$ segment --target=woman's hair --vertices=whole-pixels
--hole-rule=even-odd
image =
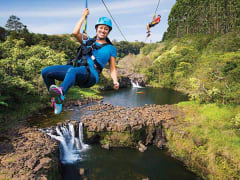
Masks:
[[[112,45],[113,45],[109,38],[107,36],[106,39],[107,43],[111,44]]]

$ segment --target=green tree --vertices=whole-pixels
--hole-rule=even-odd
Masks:
[[[57,52],[53,50],[48,47],[44,47],[39,45],[27,46],[24,40],[22,39],[19,40],[8,37],[6,41],[0,44],[0,50],[1,54],[0,61],[0,99],[0,112],[5,111],[6,107],[13,110],[16,108],[16,103],[22,103],[26,102],[27,96],[31,97],[42,95],[46,90],[44,89],[45,87],[41,77],[41,71],[44,67],[53,65],[62,64],[66,63],[66,55],[62,52]]]
[[[20,22],[20,18],[14,15],[11,15],[7,21],[6,25],[4,26],[10,31],[20,32],[25,26]]]
[[[0,27],[0,42],[3,41],[5,41],[8,33],[7,30],[2,27]]]
[[[142,42],[135,42],[119,41],[121,42],[114,41],[113,45],[117,48],[118,56],[118,60],[124,57],[129,54],[133,54],[135,55],[140,53],[140,49],[146,44]]]
[[[229,32],[238,30],[240,26],[240,4],[239,0],[176,0],[175,4],[172,8],[168,18],[168,23],[169,25],[166,34],[164,34],[164,40],[169,39],[167,38],[181,37],[185,35],[197,33],[210,34],[224,34]]]

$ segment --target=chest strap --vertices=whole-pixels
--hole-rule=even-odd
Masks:
[[[92,54],[93,49],[97,49],[96,50],[100,49],[105,46],[109,44],[109,43],[102,44],[99,46],[98,46],[95,44],[96,40],[96,38],[93,38],[93,39],[86,42],[86,44],[83,44],[78,48],[77,55],[75,58],[67,63],[69,65],[71,65],[75,67],[85,66],[87,72],[87,76],[85,80],[86,81],[81,82],[77,82],[78,85],[86,85],[90,80],[91,75],[87,59],[87,55],[89,55],[93,61],[94,62],[94,66],[96,70],[98,73],[99,74],[101,73],[103,68],[102,67],[95,57]]]

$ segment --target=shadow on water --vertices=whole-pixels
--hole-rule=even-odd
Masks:
[[[70,118],[72,116],[72,112],[70,111],[65,111],[63,112],[59,115],[55,115],[52,108],[47,108],[43,110],[42,110],[38,113],[32,115],[31,117],[27,118],[27,120],[28,124],[32,127],[34,126],[40,128],[44,128],[54,126],[58,123]]]
[[[102,94],[104,97],[104,102],[109,103],[113,105],[126,106],[131,107],[135,107],[142,106],[146,104],[156,104],[160,105],[169,104],[175,104],[182,101],[187,101],[188,99],[188,95],[182,93],[171,89],[161,88],[153,88],[147,87],[149,88],[129,88],[119,89],[118,92],[114,91],[106,91]]]
[[[94,145],[88,151],[83,154],[83,160],[77,163],[72,165],[68,165],[64,166],[65,175],[63,176],[63,180],[68,180],[70,175],[72,180],[80,180],[79,171],[80,168],[85,168],[85,175],[88,179],[93,180],[140,180],[148,178],[151,180],[172,180],[176,179],[189,180],[199,180],[200,178],[186,169],[180,162],[172,158],[164,151],[160,151],[155,147],[149,147],[147,151],[143,153],[140,152],[135,149],[122,148],[118,148],[110,150],[110,151],[102,149],[99,145]]]
[[[65,120],[69,120],[80,121],[82,116],[85,115],[89,114],[90,112],[83,111],[83,108],[87,106],[93,105],[96,103],[88,103],[90,104],[80,106],[79,108],[78,106],[67,108],[69,107],[64,107],[62,112],[58,115],[54,114],[52,107],[51,109],[50,107],[42,110],[38,113],[34,114],[30,117],[27,118],[27,120],[28,124],[32,127],[34,126],[40,128],[45,128],[49,127],[54,126],[58,123],[64,122]]]

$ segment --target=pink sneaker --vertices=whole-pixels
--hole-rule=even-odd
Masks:
[[[55,86],[57,85],[51,85],[49,89],[49,92],[52,97],[51,100],[51,105],[54,109],[54,113],[56,114],[60,114],[62,110],[62,102],[63,102],[65,97],[64,96],[62,90],[62,88],[60,87]]]
[[[51,96],[55,98],[55,103],[58,104],[62,104],[63,100],[64,102],[64,97],[63,95],[62,88],[60,87],[55,86],[57,85],[51,85],[49,89],[49,92]]]

